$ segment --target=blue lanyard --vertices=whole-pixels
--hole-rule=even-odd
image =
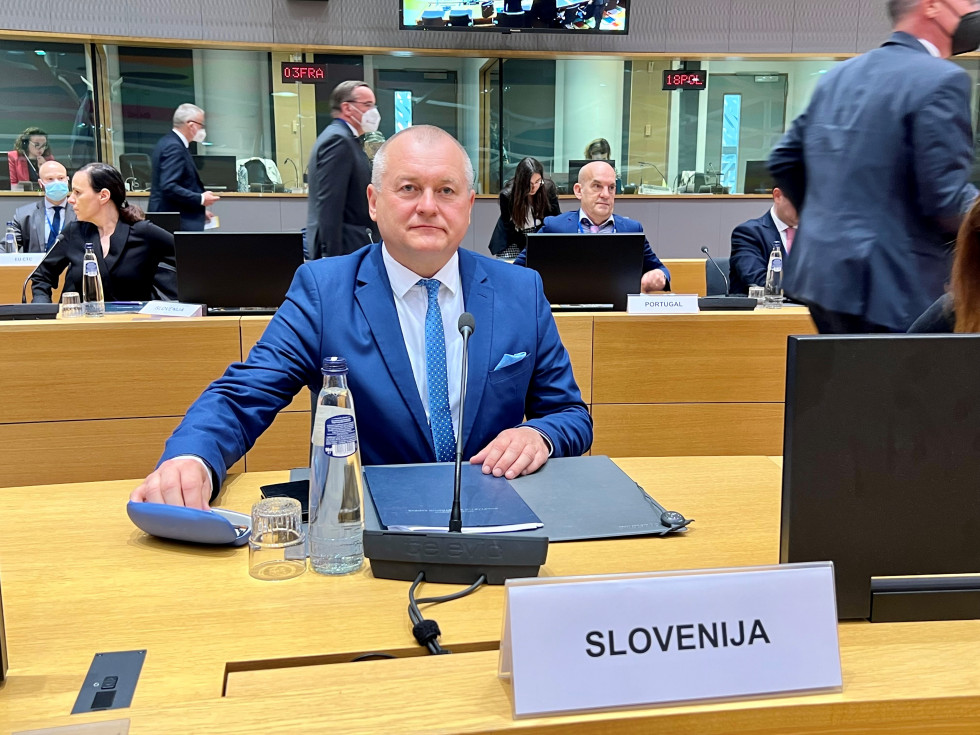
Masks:
[[[48,217],[48,208],[45,208],[45,219],[48,227],[46,235],[50,234],[51,230],[53,230],[53,217]],[[54,208],[51,208],[52,213],[54,210]],[[63,221],[63,215],[62,218]]]

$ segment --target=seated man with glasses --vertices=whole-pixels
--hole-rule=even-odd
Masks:
[[[190,141],[203,143],[206,136],[204,111],[195,105],[186,102],[177,108],[173,117],[173,130],[158,141],[152,155],[152,179],[149,212],[180,212],[180,231],[203,231],[206,220],[210,220],[212,215],[206,208],[221,198],[212,192],[204,190],[204,186],[189,150]]]
[[[374,93],[366,83],[361,81],[345,81],[335,87],[330,96],[332,121],[319,135],[311,151],[308,168],[308,210],[306,234],[306,249],[309,260],[351,253],[380,238],[377,228],[368,211],[367,187],[371,180],[372,166],[358,140],[359,135],[377,132],[381,118],[376,106]]]

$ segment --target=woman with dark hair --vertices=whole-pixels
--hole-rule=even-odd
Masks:
[[[546,217],[560,215],[557,190],[552,180],[544,178],[542,165],[536,159],[528,157],[518,162],[513,179],[505,184],[499,195],[500,215],[489,245],[491,253],[500,258],[513,259],[525,248],[523,234],[539,231]]]
[[[958,232],[950,286],[950,290],[930,306],[909,328],[909,333],[971,333],[980,332],[980,198],[974,203],[962,222]]]
[[[8,152],[8,167],[11,187],[27,182],[38,183],[38,171],[43,163],[54,158],[47,140],[47,134],[41,129],[37,127],[29,127],[16,139],[14,149]]]
[[[102,281],[105,301],[145,301],[153,299],[176,300],[176,274],[173,235],[146,220],[141,209],[128,203],[123,179],[119,171],[105,163],[89,163],[72,176],[72,189],[69,199],[78,221],[68,224],[32,276],[32,292],[34,302],[48,303],[62,273],[67,269],[64,292],[82,292],[82,263],[86,243],[93,243]]]

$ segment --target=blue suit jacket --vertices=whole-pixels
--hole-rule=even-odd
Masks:
[[[748,294],[748,285],[765,285],[769,257],[775,240],[781,242],[780,235],[769,210],[763,216],[749,220],[737,226],[733,231],[731,237],[730,274],[730,294]]]
[[[363,464],[436,462],[432,439],[403,338],[379,243],[346,256],[317,260],[300,266],[283,304],[244,363],[235,363],[197,399],[166,444],[162,460],[189,453],[203,458],[217,474],[216,492],[229,467],[242,456],[304,385],[316,394],[322,386],[321,364],[324,356],[345,356],[350,369],[349,382],[355,404]],[[474,316],[476,326],[469,348],[469,385],[464,414],[465,457],[473,456],[503,430],[527,423],[550,437],[556,457],[583,454],[592,443],[592,423],[573,376],[567,352],[561,342],[537,273],[460,249],[459,262],[465,309]],[[515,355],[526,351],[524,359],[501,369],[495,369],[505,354]]]
[[[546,233],[579,233],[578,209],[551,217],[545,218],[543,226],[539,232]],[[644,273],[654,269],[662,270],[666,278],[665,290],[670,290],[670,275],[669,271],[652,250],[649,242],[645,238],[644,245]],[[642,233],[643,229],[640,223],[632,219],[613,214],[616,233]],[[526,250],[521,252],[514,262],[515,265],[526,266]]]
[[[189,151],[175,132],[171,131],[160,139],[154,149],[152,156],[152,178],[149,211],[180,212],[180,230],[203,230],[205,219],[205,208],[201,202],[201,196],[204,191],[203,183]]]
[[[969,182],[973,152],[970,112],[971,81],[967,73],[953,62],[932,57],[913,36],[896,31],[883,46],[832,68],[818,85],[808,106],[770,155],[769,166],[775,180],[800,211],[800,224],[784,276],[784,290],[795,300],[866,319],[897,331],[904,331],[943,291],[950,267],[951,243],[961,218],[978,192]]]

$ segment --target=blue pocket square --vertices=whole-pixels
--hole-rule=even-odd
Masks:
[[[526,351],[514,354],[505,354],[494,369],[494,371],[497,371],[519,362],[527,356]]]

